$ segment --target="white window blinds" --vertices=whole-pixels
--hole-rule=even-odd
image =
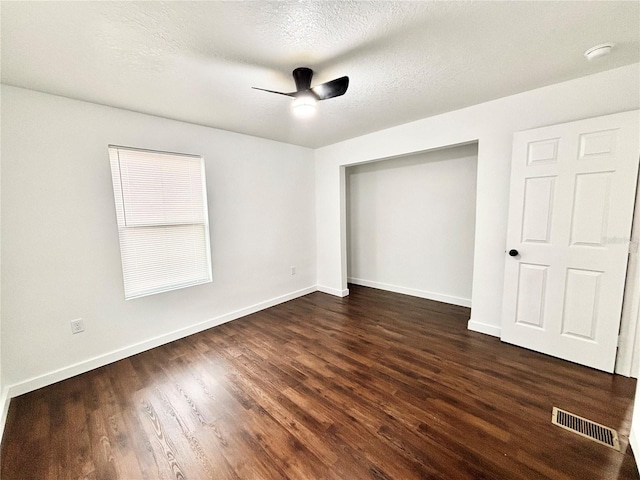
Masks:
[[[204,168],[202,157],[109,146],[109,152],[119,234],[124,283],[125,298],[130,299],[208,282],[212,280],[209,247],[209,235]]]

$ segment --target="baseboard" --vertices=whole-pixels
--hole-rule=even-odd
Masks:
[[[8,398],[12,398],[77,375],[168,343],[228,322],[317,291],[316,285],[287,294],[201,322],[197,324],[184,328],[95,357],[12,385],[8,389]]]
[[[4,388],[0,393],[0,446],[1,444],[3,435],[5,428],[10,401],[9,392],[8,388]]]
[[[468,329],[477,332],[500,338],[501,334],[501,327],[476,321],[471,318],[468,323]]]
[[[372,281],[351,277],[347,279],[349,283],[403,294],[427,299],[465,307],[471,307],[471,299],[464,298],[420,290]]]
[[[347,289],[342,290],[336,289],[329,287],[318,285],[317,288],[318,291],[332,295],[340,297],[344,297],[349,295],[349,290]]]
[[[640,439],[637,434],[635,429],[633,427],[633,421],[632,426],[629,435],[629,443],[632,449],[635,458],[640,458]],[[636,466],[640,474],[640,463],[636,461]],[[635,420],[637,419],[632,419]]]

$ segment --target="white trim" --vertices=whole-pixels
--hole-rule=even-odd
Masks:
[[[296,291],[244,308],[165,334],[71,365],[9,386],[7,391],[8,397],[12,398],[57,382],[114,362],[205,330],[288,301],[318,291],[315,285]]]
[[[354,284],[393,292],[427,299],[465,307],[471,307],[471,299],[464,298],[420,290],[404,287],[378,282],[356,278],[349,277],[348,282]]]
[[[494,325],[480,322],[470,319],[468,323],[468,328],[469,330],[489,335],[500,338],[501,334],[501,327]]]
[[[8,388],[4,388],[0,393],[0,445],[2,440],[2,439],[5,428],[9,406],[10,403],[9,390]]]
[[[640,441],[632,423],[632,426],[629,435],[629,443],[632,449],[635,458],[640,454]],[[640,474],[640,464],[636,463],[636,466]]]
[[[324,293],[340,297],[344,297],[349,295],[349,290],[347,289],[342,290],[336,289],[329,287],[318,285],[317,290]]]

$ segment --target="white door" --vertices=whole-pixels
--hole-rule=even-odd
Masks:
[[[514,135],[501,337],[503,341],[609,372],[614,370],[639,161],[639,111],[632,111],[521,132]]]

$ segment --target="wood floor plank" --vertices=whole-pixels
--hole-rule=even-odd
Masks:
[[[104,369],[99,373],[90,372],[91,375],[86,376],[90,378],[91,389],[88,394],[93,394],[98,401],[99,406],[96,411],[103,413],[107,435],[105,439],[101,439],[104,449],[111,452],[113,465],[116,471],[116,478],[120,479],[137,478],[148,478],[148,475],[143,475],[140,466],[140,459],[145,457],[145,452],[132,440],[132,435],[127,426],[126,418],[130,415],[133,407],[123,410],[117,399],[116,393],[117,389],[112,381],[108,370]],[[64,435],[68,435],[64,425],[59,425],[60,430]]]
[[[317,292],[120,361],[12,400],[0,456],[0,475],[3,480],[29,480],[78,478],[104,480],[173,479],[437,479],[640,479],[628,441],[635,380],[600,372],[506,344],[466,329],[469,309],[353,285],[349,296],[341,299]],[[553,405],[619,430],[621,453],[551,425]]]

